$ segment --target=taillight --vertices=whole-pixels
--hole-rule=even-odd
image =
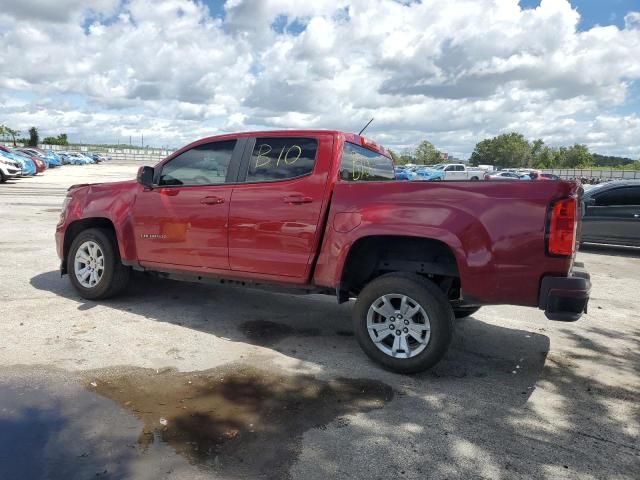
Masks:
[[[553,206],[549,226],[548,249],[548,253],[553,255],[568,256],[573,255],[576,241],[577,219],[577,203],[575,198],[569,198],[557,202]]]

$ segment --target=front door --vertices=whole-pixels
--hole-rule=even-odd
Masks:
[[[229,270],[227,226],[232,187],[230,183],[229,167],[233,158],[240,155],[236,148],[236,139],[201,144],[182,153],[161,165],[156,175],[157,186],[150,190],[138,193],[133,210],[135,236],[138,257],[142,264],[159,264]]]
[[[318,242],[320,218],[332,153],[333,137],[327,133],[310,137],[275,136],[256,138],[253,146],[245,157],[240,175],[244,182],[234,187],[229,216],[229,253],[231,271],[250,272],[294,279],[303,279],[308,272],[308,266]]]

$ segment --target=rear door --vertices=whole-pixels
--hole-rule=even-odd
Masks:
[[[227,227],[230,199],[245,141],[232,139],[201,144],[182,153],[158,167],[156,174],[157,187],[138,193],[133,210],[135,237],[139,260],[144,264],[160,264],[170,266],[202,267],[220,270],[229,270]]]
[[[588,242],[607,243],[636,246],[640,246],[640,186],[622,186],[593,194],[594,204],[586,206],[586,210],[582,227],[582,239]]]
[[[229,257],[231,270],[280,277],[287,281],[303,282],[309,274],[309,265],[317,247],[320,234],[320,220],[331,163],[334,139],[332,133],[311,135],[303,137],[282,135],[265,136],[249,139],[240,170],[239,184],[233,188],[229,217]]]

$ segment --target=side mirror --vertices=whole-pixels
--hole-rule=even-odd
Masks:
[[[137,178],[137,182],[147,189],[151,189],[153,185],[154,173],[154,168],[149,166],[142,166],[138,169]]]

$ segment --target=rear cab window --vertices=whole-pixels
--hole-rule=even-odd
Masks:
[[[344,143],[340,167],[340,179],[347,181],[387,181],[395,179],[395,173],[392,159],[379,153],[349,142]]]
[[[313,173],[318,149],[318,140],[313,138],[295,137],[257,137],[250,159],[246,179],[246,183],[269,182],[298,178]]]

